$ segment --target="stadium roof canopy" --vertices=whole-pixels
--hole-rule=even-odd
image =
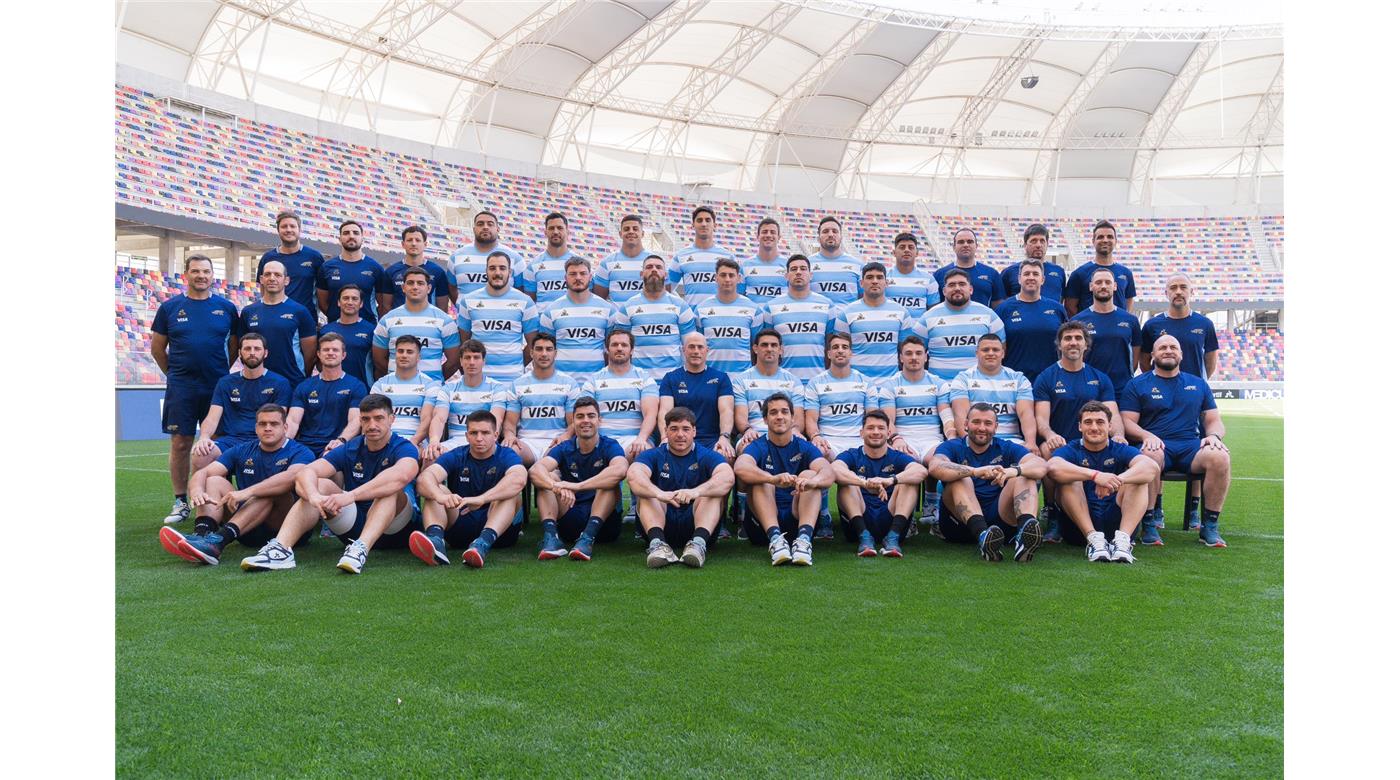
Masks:
[[[1026,204],[1048,204],[1061,183],[1081,181],[1116,187],[1128,203],[1150,203],[1152,186],[1163,180],[1251,180],[1282,175],[1283,40],[1280,24],[1246,24],[1209,12],[1157,8],[1158,0],[1042,0],[1029,12],[1030,0],[939,2],[946,15],[842,0],[600,0],[533,2],[253,0],[118,3],[118,60],[124,64],[258,104],[392,136],[533,163],[647,180],[866,199],[952,201],[958,189],[988,182]],[[1235,6],[1257,15],[1260,0]]]

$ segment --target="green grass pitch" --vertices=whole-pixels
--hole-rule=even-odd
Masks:
[[[1227,413],[1236,479],[1221,524],[1229,549],[1208,550],[1180,530],[1181,485],[1168,487],[1166,547],[1140,549],[1136,566],[1087,564],[1080,547],[1045,547],[1030,565],[982,563],[972,550],[923,534],[909,540],[904,560],[857,559],[845,543],[818,542],[812,569],[768,566],[766,549],[736,542],[715,544],[705,569],[645,569],[641,541],[599,547],[593,563],[535,561],[536,522],[514,549],[494,552],[484,570],[425,567],[405,551],[374,552],[359,578],[333,568],[342,546],[324,539],[299,552],[297,570],[253,575],[238,570],[243,548],[231,547],[219,567],[195,567],[162,551],[156,532],[170,501],[162,441],[118,444],[116,466],[116,767],[125,775],[280,776],[292,775],[655,776],[1279,776],[1283,769],[1283,420]]]

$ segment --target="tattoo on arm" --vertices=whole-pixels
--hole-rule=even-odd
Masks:
[[[950,464],[945,468],[951,468],[957,475],[959,479],[973,476],[973,472],[972,468],[961,464]]]

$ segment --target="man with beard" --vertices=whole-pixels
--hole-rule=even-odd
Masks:
[[[568,290],[565,279],[565,270],[568,262],[576,258],[586,260],[568,248],[569,226],[567,218],[562,213],[552,212],[545,218],[546,249],[527,264],[521,276],[519,287],[540,305],[545,305],[564,296]]]
[[[899,354],[901,371],[880,387],[882,409],[891,424],[889,442],[892,448],[909,456],[925,467],[929,465],[937,447],[957,433],[947,401],[947,384],[925,369],[927,352],[923,339],[915,335],[901,341]],[[930,526],[936,518],[937,498],[937,482],[932,480],[925,485],[922,522]]]
[[[593,271],[593,293],[599,297],[614,302],[625,301],[642,290],[641,267],[646,252],[643,246],[643,222],[640,216],[632,214],[624,217],[620,224],[620,236],[622,244],[619,250],[604,258]]]
[[[1004,323],[991,308],[972,300],[973,288],[969,273],[959,268],[952,268],[943,275],[943,302],[929,309],[921,319],[919,326],[925,338],[929,359],[928,370],[943,381],[949,381],[962,371],[975,366],[977,342],[980,337],[989,333],[1005,339]]]
[[[970,286],[969,299],[983,306],[993,309],[1006,297],[999,272],[990,266],[976,260],[977,248],[977,240],[975,232],[968,228],[961,228],[954,233],[953,240],[955,255],[955,262],[944,266],[933,273],[938,288],[944,289],[944,298],[947,298],[946,286],[948,273],[956,269],[964,272]]]
[[[1115,394],[1121,397],[1123,390],[1133,375],[1136,364],[1135,353],[1141,341],[1140,324],[1135,316],[1114,304],[1116,282],[1113,272],[1105,267],[1094,271],[1090,285],[1093,296],[1093,305],[1074,316],[1072,320],[1084,323],[1092,339],[1092,346],[1086,356],[1086,362],[1108,375],[1114,386]]]
[[[571,418],[574,435],[552,448],[530,470],[530,480],[537,487],[536,498],[542,525],[542,540],[538,559],[542,561],[568,556],[575,560],[591,561],[594,542],[609,543],[619,538],[621,524],[621,485],[629,464],[621,446],[614,439],[599,434],[599,408],[596,400],[585,395],[574,402]]]
[[[510,382],[524,372],[527,355],[527,345],[539,326],[538,307],[528,295],[511,287],[511,260],[507,253],[496,249],[485,259],[487,284],[482,288],[462,296],[459,301],[457,323],[460,340],[475,338],[486,347],[485,374],[497,382]]]
[[[506,396],[506,416],[502,443],[516,451],[527,468],[534,465],[549,450],[570,436],[568,411],[579,396],[578,384],[572,376],[558,369],[556,362],[556,346],[554,337],[545,331],[536,334],[531,344],[532,368],[509,384]]]
[[[692,212],[692,225],[694,233],[693,245],[679,251],[670,262],[668,276],[670,285],[688,306],[693,306],[707,298],[716,294],[715,263],[720,258],[734,259],[734,252],[716,243],[715,234],[717,222],[714,210],[707,206],[699,206]],[[645,290],[645,263],[642,271]],[[639,353],[638,359],[639,365],[643,363]]]
[[[665,435],[663,444],[641,454],[628,470],[627,479],[638,502],[638,517],[648,543],[647,566],[659,568],[682,561],[689,567],[698,568],[704,565],[711,536],[720,522],[725,498],[734,483],[733,471],[720,454],[713,449],[695,446],[695,416],[686,407],[676,407],[665,415]],[[673,548],[683,544],[683,557],[677,558]]]
[[[1203,475],[1203,505],[1199,541],[1209,547],[1227,547],[1219,532],[1219,519],[1231,482],[1231,462],[1228,448],[1223,443],[1225,429],[1209,386],[1203,378],[1181,371],[1182,354],[1179,342],[1172,335],[1161,335],[1153,348],[1153,371],[1139,375],[1129,382],[1120,399],[1126,435],[1130,441],[1137,441],[1143,454],[1158,464],[1162,472],[1177,471]],[[1143,544],[1160,545],[1162,541],[1151,523],[1144,525]],[[1160,502],[1160,478],[1153,488],[1154,500]]]
[[[275,260],[282,263],[287,275],[286,290],[287,297],[306,308],[315,323],[317,317],[316,288],[324,257],[318,250],[303,245],[301,241],[301,221],[299,215],[290,211],[283,211],[276,215],[275,225],[279,240],[279,246],[269,250],[262,255],[256,270],[256,278],[261,280],[267,263]]]
[[[1116,245],[1116,228],[1107,220],[1096,223],[1092,233],[1095,255],[1093,263],[1085,263],[1076,268],[1067,279],[1064,292],[1066,309],[1071,318],[1088,308],[1093,301],[1092,278],[1098,271],[1106,269],[1111,271],[1115,284],[1113,304],[1131,313],[1136,292],[1133,273],[1129,268],[1116,262],[1113,255]]]
[[[779,253],[780,226],[777,220],[766,216],[757,226],[758,252],[741,263],[742,280],[739,292],[757,304],[761,305],[788,292],[786,263]]]
[[[607,366],[585,379],[581,386],[582,394],[595,399],[599,406],[601,433],[618,442],[630,462],[650,446],[651,438],[657,427],[659,402],[658,386],[650,375],[632,364],[633,338],[630,332],[623,330],[612,330],[607,337]]]
[[[320,367],[320,374],[304,379],[293,391],[290,410],[286,419],[286,435],[304,445],[317,457],[329,449],[342,444],[358,432],[358,404],[368,392],[364,384],[343,372],[344,341],[338,334],[328,333],[319,339],[317,354]]]
[[[1049,232],[1045,225],[1036,223],[1027,227],[1023,234],[1023,249],[1026,260],[1041,263],[1043,272],[1040,296],[1057,304],[1061,302],[1066,281],[1066,272],[1061,266],[1044,260],[1048,247]],[[1017,295],[1022,290],[1021,277],[1022,262],[1016,262],[1002,270],[1000,276],[1003,288],[1008,297]]]
[[[261,296],[239,313],[240,333],[258,333],[264,336],[269,350],[264,364],[271,371],[295,383],[309,374],[313,365],[316,342],[316,318],[303,307],[285,296],[286,270],[280,261],[274,260],[264,264],[261,280]]]
[[[665,290],[666,269],[664,261],[659,255],[649,255],[642,263],[643,291],[619,305],[612,317],[611,327],[630,331],[635,341],[633,360],[636,366],[657,380],[681,365],[681,339],[696,329],[695,313],[688,304],[689,296],[685,298]],[[689,259],[685,262],[690,269],[686,274],[694,279],[699,260]],[[713,262],[704,287],[715,290]]]
[[[430,275],[420,267],[405,271],[403,286],[406,301],[404,305],[384,314],[376,325],[373,353],[377,371],[381,374],[387,373],[388,345],[404,335],[415,337],[420,347],[420,371],[439,382],[457,369],[460,340],[459,331],[451,315],[428,302],[432,282]]]
[[[1006,365],[1022,373],[1033,384],[1038,374],[1055,361],[1055,332],[1068,318],[1058,295],[1050,297],[1042,295],[1042,282],[1051,267],[1035,259],[1029,258],[1017,265],[1022,282],[1018,284],[1016,292],[996,309],[996,314],[1002,321],[1006,330]]]
[[[741,277],[739,264],[732,260],[723,258],[716,262],[716,280],[718,292],[695,307],[696,328],[705,335],[712,352],[713,367],[730,374],[731,379],[747,369],[753,363],[751,358],[753,337],[763,326],[763,314],[761,305],[738,293]]]
[[[997,417],[996,436],[1016,442],[1035,450],[1035,430],[1034,409],[1031,386],[1023,375],[1003,365],[1004,346],[995,334],[985,334],[977,342],[977,365],[961,372],[948,383],[947,394],[957,432],[965,435],[968,411],[973,404],[982,403],[992,407]]]
[[[785,346],[781,367],[806,382],[824,369],[823,356],[833,302],[825,296],[812,292],[809,286],[811,275],[809,260],[805,255],[795,254],[787,259],[788,292],[764,304],[764,328],[777,331]]]
[[[855,302],[861,295],[861,276],[862,260],[845,252],[842,247],[842,226],[835,217],[827,216],[820,220],[818,228],[819,253],[811,258],[811,286],[813,291],[831,300],[836,307]]]
[[[865,265],[861,271],[862,297],[832,312],[829,331],[851,335],[852,365],[863,375],[877,381],[892,377],[898,370],[898,346],[902,339],[916,333],[916,322],[902,305],[887,299],[885,295],[886,273],[885,266],[877,261]]]
[[[919,264],[917,240],[912,233],[904,232],[896,236],[894,246],[895,267],[889,270],[887,286],[885,292],[889,299],[903,306],[912,318],[918,320],[927,309],[937,304],[941,299],[939,287],[934,281],[932,275]]]
[[[568,290],[567,294],[540,308],[538,333],[550,336],[552,342],[557,344],[557,368],[578,381],[601,369],[605,364],[605,336],[618,310],[614,303],[594,295],[590,290],[591,272],[587,261],[583,257],[573,256],[565,264],[565,280]]]
[[[361,290],[361,316],[370,322],[377,322],[375,303],[375,293],[382,285],[384,270],[378,261],[363,252],[363,230],[359,223],[353,220],[347,220],[339,226],[339,238],[342,250],[338,257],[327,260],[323,265],[317,281],[318,308],[329,318],[332,314],[331,302],[337,299],[339,291],[346,286],[355,286]]]
[[[406,299],[402,289],[404,275],[410,268],[419,268],[429,274],[431,285],[429,299],[439,310],[448,311],[451,302],[456,300],[457,294],[454,280],[443,267],[426,259],[425,255],[427,236],[425,228],[414,224],[401,232],[401,245],[406,258],[390,266],[385,270],[382,287],[378,292],[378,311],[386,312],[403,305]]]
[[[494,252],[504,252],[510,261],[511,277],[507,284],[511,284],[517,275],[523,273],[524,260],[517,251],[500,244],[498,240],[499,232],[498,221],[495,215],[487,211],[480,211],[473,218],[474,243],[461,247],[452,253],[449,263],[455,280],[459,297],[480,290],[488,284],[486,259]]]
[[[337,296],[337,303],[340,316],[321,326],[319,335],[337,334],[345,341],[345,357],[341,365],[346,374],[359,380],[367,387],[373,383],[370,377],[372,372],[371,357],[375,325],[361,317],[361,290],[357,287],[348,284],[340,290]]]
[[[877,553],[875,546],[876,536],[881,539],[878,556],[903,558],[901,545],[919,498],[919,486],[928,476],[928,470],[914,458],[888,446],[889,418],[883,411],[873,410],[865,413],[861,425],[860,445],[843,451],[833,462],[834,476],[838,489],[838,504],[843,520],[843,528],[847,541],[856,542],[858,557],[874,557]]]
[[[243,335],[239,343],[239,358],[243,366],[242,371],[224,375],[215,385],[206,415],[199,427],[200,436],[191,449],[196,470],[203,468],[232,447],[256,440],[256,410],[267,403],[275,403],[284,408],[290,404],[292,389],[287,379],[268,370],[264,364],[267,352],[265,338],[256,332]]]
[[[768,396],[761,404],[767,432],[744,448],[734,463],[734,475],[747,487],[749,496],[748,537],[753,544],[761,544],[767,538],[772,565],[777,566],[790,562],[796,565],[812,566],[812,542],[819,512],[834,478],[829,462],[818,449],[805,440],[794,436],[795,408],[791,397],[780,391]]]
[[[404,335],[398,337],[394,343],[395,355],[395,370],[376,381],[370,390],[371,395],[381,395],[391,400],[392,431],[416,447],[426,449],[429,427],[442,383],[421,372],[419,366],[420,345],[414,336]]]

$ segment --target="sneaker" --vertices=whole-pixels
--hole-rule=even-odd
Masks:
[[[1005,540],[1004,534],[999,526],[992,525],[979,534],[978,546],[980,555],[985,561],[998,562],[1004,558],[1001,549]]]
[[[1034,553],[1042,543],[1043,537],[1039,521],[1033,517],[1024,522],[1018,530],[1015,536],[1015,547],[1014,560],[1024,563],[1031,561]]]
[[[1164,546],[1164,542],[1156,526],[1151,521],[1145,521],[1142,525],[1141,543],[1146,546]]]
[[[910,523],[906,533],[906,537],[912,537],[917,536],[919,532],[920,518],[915,518]]]
[[[409,535],[408,544],[411,553],[429,566],[446,565],[451,562],[445,551],[445,542],[441,536],[433,537],[416,530]]]
[[[898,533],[894,531],[890,531],[884,538],[881,543],[879,554],[884,557],[903,558],[902,550]]]
[[[704,544],[692,539],[684,548],[681,558],[681,561],[687,566],[694,568],[702,568],[705,562],[706,552],[706,548]]]
[[[834,523],[827,507],[823,506],[819,516],[815,531],[815,539],[822,540],[830,540],[834,539]]]
[[[1112,560],[1112,552],[1104,534],[1100,532],[1096,531],[1088,536],[1086,547],[1086,557],[1091,562],[1107,562]]]
[[[472,568],[483,568],[486,555],[491,547],[480,538],[476,538],[463,554],[462,559],[463,563]]]
[[[541,561],[547,561],[563,557],[569,554],[569,550],[555,533],[546,533],[541,541],[540,550],[537,557]]]
[[[183,499],[176,498],[173,502],[169,513],[163,518],[163,524],[168,525],[180,523],[186,521],[189,517],[191,508],[188,502]]]
[[[223,537],[217,533],[185,536],[178,544],[179,550],[189,559],[209,565],[218,565],[223,547]]]
[[[799,536],[792,544],[792,564],[800,566],[809,566],[813,565],[812,554],[812,542],[803,536]]]
[[[770,554],[771,562],[773,566],[779,566],[790,562],[794,559],[788,542],[781,534],[772,538],[768,547]]]
[[[1226,543],[1220,535],[1218,531],[1218,522],[1204,522],[1199,530],[1199,535],[1198,539],[1200,543],[1210,547],[1223,548],[1227,547]]]
[[[1201,519],[1199,509],[1190,511],[1189,515],[1188,524],[1188,530],[1200,530],[1202,522]]]
[[[1051,506],[1043,506],[1039,514],[1039,518],[1042,528],[1046,529],[1041,540],[1043,544],[1058,544],[1062,542],[1062,537],[1060,533],[1058,519],[1058,512],[1052,510]]]
[[[187,537],[172,528],[163,526],[158,533],[162,547],[169,553],[186,560],[197,563],[203,561],[180,549],[179,545]]]
[[[1130,536],[1119,529],[1116,533],[1113,541],[1109,546],[1110,556],[1109,560],[1113,562],[1128,563],[1130,564],[1135,562],[1135,558],[1132,554],[1133,543]]]
[[[861,532],[858,541],[858,545],[856,553],[857,557],[877,557],[873,535],[867,530]]]
[[[323,522],[321,526],[320,535],[321,538],[333,539],[337,538],[336,534],[331,529],[328,524]]]
[[[932,501],[928,500],[930,496],[925,496],[925,505],[923,512],[919,518],[919,523],[926,525],[934,525],[937,521],[937,513],[936,498]]]
[[[749,536],[747,524],[743,523],[740,523],[737,528],[736,534],[736,538],[741,541],[749,541]]]
[[[717,530],[715,537],[716,540],[721,541],[729,540],[731,538],[731,534],[727,527],[726,528],[722,523]]]
[[[678,563],[680,559],[676,556],[673,549],[662,539],[655,539],[649,544],[646,560],[649,568],[660,568]]]
[[[356,539],[347,546],[342,556],[337,564],[337,568],[348,573],[360,574],[366,562],[368,549],[360,540]]]
[[[569,552],[569,557],[574,560],[585,561],[590,561],[592,556],[594,542],[593,538],[585,534],[579,537],[574,546]]]
[[[255,555],[242,559],[240,566],[245,571],[261,571],[291,569],[297,567],[293,551],[287,548],[274,538],[263,546]]]
[[[1164,529],[1165,527],[1164,510],[1159,507],[1154,507],[1152,511],[1152,525],[1158,529]]]

